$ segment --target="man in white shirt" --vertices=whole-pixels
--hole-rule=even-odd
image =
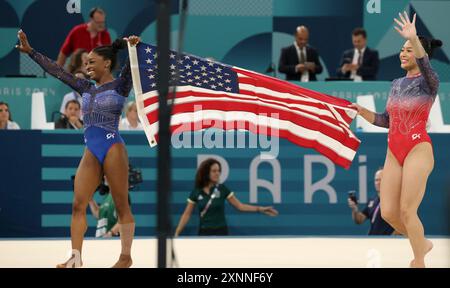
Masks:
[[[366,49],[365,45],[363,48],[355,48],[354,52],[354,56],[350,65],[351,73],[350,78],[354,80],[356,82],[362,82],[362,77],[359,75],[357,73],[358,68],[361,66],[362,62],[363,54]]]
[[[338,71],[338,76],[342,78],[348,78],[357,82],[369,80],[376,80],[376,75],[378,71],[379,61],[378,51],[371,49],[367,46],[367,32],[362,28],[355,28],[352,33],[352,41],[354,48],[344,52]]]
[[[318,52],[312,47],[308,45],[309,39],[309,29],[305,26],[299,26],[296,30],[294,43],[290,46],[283,48],[281,52],[279,64],[279,73],[286,73],[286,80],[292,80],[305,82],[317,80],[316,74],[319,74],[324,70],[320,63]]]

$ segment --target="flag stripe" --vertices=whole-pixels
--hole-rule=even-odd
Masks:
[[[234,70],[241,74],[248,76],[249,77],[240,77],[239,81],[243,83],[256,85],[256,86],[265,87],[271,90],[282,92],[293,93],[297,95],[307,95],[307,97],[312,98],[318,100],[323,103],[327,103],[339,106],[345,107],[351,103],[347,100],[331,96],[318,92],[301,87],[289,82],[285,81],[275,78],[249,71],[245,71],[240,68],[233,67],[233,71]]]
[[[273,92],[270,90],[265,88],[261,88],[253,85],[245,84],[239,84],[240,94],[253,95],[267,99],[293,104],[307,105],[313,108],[320,109],[324,111],[330,111],[331,114],[336,115],[332,112],[335,111],[339,112],[338,120],[344,122],[348,127],[352,120],[347,113],[347,111],[351,111],[351,109],[344,109],[341,107],[321,102],[317,100],[310,98],[288,93]]]
[[[253,133],[279,137],[287,139],[297,145],[307,148],[313,148],[328,158],[335,163],[348,169],[354,156],[345,157],[340,153],[327,146],[322,144],[319,140],[311,140],[292,133],[285,129],[278,130],[265,127],[261,125],[256,125],[251,121],[239,121],[239,127]],[[176,134],[195,130],[195,128],[199,129],[203,129],[219,127],[236,127],[234,121],[223,121],[217,120],[216,122],[210,123],[203,121],[184,123],[171,126],[171,131]],[[235,130],[235,128],[231,128],[230,130]]]
[[[344,99],[334,97],[301,87],[295,85],[291,83],[277,79],[270,78],[271,81],[266,81],[267,76],[246,71],[245,77],[239,77],[239,81],[240,85],[245,84],[251,85],[255,87],[263,87],[276,92],[283,93],[287,93],[315,100],[319,102],[319,103],[331,105],[335,108],[344,120],[349,124],[352,122],[353,118],[346,113],[352,113],[353,117],[356,117],[354,110],[348,107],[351,103]],[[256,77],[264,77],[263,81],[258,81]],[[234,69],[241,73],[241,69],[234,68]],[[255,75],[251,78],[247,75]]]
[[[270,97],[279,101],[284,101],[288,103],[295,103],[308,105],[322,109],[336,110],[339,114],[342,119],[347,125],[351,123],[352,119],[348,114],[350,111],[350,114],[353,110],[349,108],[345,108],[331,104],[319,101],[313,98],[310,98],[301,94],[295,94],[287,92],[282,92],[270,90],[270,88],[263,87],[259,87],[254,85],[241,82],[241,78],[240,77],[239,85],[240,93],[243,94],[251,95],[257,91],[262,92],[255,94],[265,97]],[[270,95],[277,96],[275,97],[268,96]],[[282,99],[276,99],[280,97]]]
[[[320,102],[313,99],[299,100],[297,95],[267,91],[267,89],[257,89],[261,92],[266,92],[266,94],[253,91],[245,89],[252,89],[255,86],[241,85],[244,89],[239,89],[241,94],[228,93],[221,91],[210,91],[207,89],[191,86],[186,86],[178,87],[177,91],[182,92],[193,91],[200,92],[192,95],[182,94],[177,95],[177,97],[190,96],[205,96],[203,95],[211,96],[211,94],[218,97],[221,96],[229,96],[238,99],[248,98],[248,96],[252,97],[251,99],[273,104],[280,105],[294,109],[298,107],[302,109],[299,111],[308,111],[318,115],[320,110],[320,115],[327,115],[331,118],[328,120],[332,122],[336,125],[340,125],[337,122],[341,123],[348,127],[349,125],[346,119],[349,118],[347,112],[338,110],[340,110]],[[147,93],[143,105],[148,106],[158,102],[156,91],[153,93]],[[338,115],[335,115],[337,111]],[[296,99],[291,97],[296,97]],[[280,97],[273,97],[278,96]]]
[[[310,121],[317,121],[328,126],[333,129],[340,131],[345,131],[348,136],[354,138],[359,144],[359,140],[354,135],[346,126],[339,123],[341,127],[335,126],[331,123],[317,117],[311,120],[311,115],[303,114],[304,117],[309,117]],[[185,97],[183,98],[177,98],[175,102],[176,105],[187,103],[192,103],[188,106],[195,108],[196,105],[201,111],[201,106],[197,103],[195,97]],[[226,104],[231,103],[236,101],[232,99],[229,100],[217,99],[214,97],[205,97],[201,100],[207,100]],[[145,113],[152,113],[157,112],[158,104],[154,104],[145,108]],[[287,111],[293,113],[298,114],[298,112],[285,109]],[[296,119],[296,115],[293,115],[292,119]],[[154,120],[158,116],[154,116]],[[254,104],[251,101],[250,104]],[[280,107],[275,107],[276,109]],[[222,107],[224,106],[219,106]]]
[[[224,112],[220,110],[204,110],[202,111],[182,113],[173,115],[171,123],[172,126],[183,124],[190,127],[189,123],[203,120],[208,123],[214,120],[218,123],[222,123],[226,118],[225,122],[241,121],[244,123],[248,121],[255,123],[262,123],[261,125],[270,127],[276,130],[284,130],[298,137],[319,143],[331,149],[342,156],[348,159],[352,159],[356,151],[348,146],[350,146],[351,138],[344,139],[339,141],[317,131],[307,129],[307,128],[293,124],[289,121],[275,119],[262,115],[258,115],[248,112],[234,113],[236,112]],[[158,132],[158,122],[151,123],[153,131]],[[202,130],[201,125],[193,127],[197,130]],[[207,118],[203,117],[206,115],[211,115]],[[358,149],[360,142],[356,143]],[[214,117],[214,115],[218,116],[220,117]],[[284,135],[289,135],[285,133]]]
[[[221,98],[219,97],[232,97],[228,99],[244,100],[249,99],[254,102],[255,100],[266,103],[270,103],[276,105],[281,105],[289,109],[297,110],[301,112],[307,113],[323,119],[327,119],[331,123],[338,126],[346,125],[344,126],[349,127],[347,123],[338,120],[342,120],[340,117],[335,115],[332,110],[320,109],[316,107],[305,105],[286,104],[282,102],[278,101],[269,101],[262,99],[262,97],[255,96],[254,93],[250,93],[250,95],[244,94],[237,94],[221,92],[215,92],[213,95],[205,89],[196,87],[188,86],[183,86],[178,89],[177,99],[190,96],[195,97],[204,97],[208,96],[213,99],[212,96],[219,100],[220,102]],[[157,92],[149,92],[145,94],[144,101],[144,106],[147,107],[153,104],[152,108],[158,101]],[[147,112],[153,111],[156,107],[149,110],[147,108]]]
[[[264,107],[264,106],[247,103],[238,103],[231,101],[224,102],[212,101],[196,101],[195,104],[201,106],[201,112],[202,110],[204,115],[200,116],[204,119],[209,119],[208,113],[204,111],[212,111],[237,112],[236,115],[239,116],[239,112],[248,112],[257,115],[265,114],[269,117],[273,118],[275,113],[277,119],[284,120],[298,126],[303,127],[312,131],[319,131],[323,134],[338,141],[345,141],[348,137],[342,132],[342,128],[337,130],[330,127],[323,127],[328,123],[325,121],[315,121],[310,118],[305,117],[301,115],[295,115],[290,111],[285,111],[271,107]],[[172,114],[190,113],[195,112],[196,108],[190,103],[176,103],[173,108]],[[148,113],[149,117],[148,118],[150,123],[152,124],[158,121],[158,117],[157,113]],[[356,138],[350,138],[349,143],[351,149],[355,149],[360,145]],[[218,117],[223,114],[218,112]]]
[[[281,102],[266,101],[254,96],[248,97],[237,96],[226,94],[215,94],[213,98],[209,93],[196,91],[200,88],[193,88],[193,90],[185,90],[185,87],[183,92],[177,92],[175,104],[188,103],[194,103],[190,105],[194,105],[196,101],[204,101],[209,100],[223,103],[227,103],[231,101],[245,103],[250,103],[259,106],[273,107],[275,109],[282,109],[300,115],[308,116],[312,120],[319,119],[323,120],[322,122],[326,121],[327,125],[336,129],[341,129],[342,126],[346,126],[346,124],[338,121],[330,111],[322,110],[303,105],[286,105]],[[158,108],[157,97],[154,96],[144,101],[145,105],[145,112],[150,113],[154,111]]]

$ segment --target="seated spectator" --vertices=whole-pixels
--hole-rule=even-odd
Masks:
[[[139,120],[136,103],[132,101],[131,101],[127,103],[125,111],[126,117],[121,120],[119,125],[119,129],[122,130],[143,130],[143,127]]]
[[[367,47],[367,32],[362,28],[355,28],[352,33],[352,41],[354,48],[348,50],[344,52],[337,73],[338,77],[352,79],[357,82],[369,80],[376,80],[379,64],[379,58],[378,51]]]
[[[88,52],[84,49],[77,49],[73,54],[70,60],[70,62],[67,68],[68,72],[75,75],[76,73],[80,73],[80,72],[86,75],[87,75],[86,64],[87,66],[88,56]]]
[[[0,100],[0,130],[16,130],[20,129],[19,125],[15,122],[13,122],[10,110],[9,109],[9,105],[5,102],[1,102]]]
[[[80,113],[81,108],[80,103],[76,100],[71,100],[66,103],[65,110],[64,114],[62,116],[59,120],[55,122],[55,129],[80,129],[83,127],[83,123],[80,117],[81,111]]]
[[[319,55],[316,49],[308,45],[309,37],[309,32],[306,26],[299,26],[296,30],[294,43],[290,46],[283,48],[281,52],[279,63],[279,73],[286,73],[286,80],[303,81],[301,82],[315,81],[317,80],[316,75],[322,73],[323,69],[319,60]]]

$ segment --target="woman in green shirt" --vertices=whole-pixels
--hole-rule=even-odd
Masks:
[[[186,208],[180,220],[174,236],[180,235],[185,226],[188,222],[196,205],[199,207],[200,219],[199,235],[228,235],[228,229],[225,217],[225,199],[239,211],[246,212],[256,212],[263,213],[270,216],[277,216],[279,212],[270,206],[256,206],[241,203],[233,193],[224,185],[219,183],[221,172],[221,164],[216,160],[211,158],[202,162],[197,171],[195,183],[195,188],[190,194]]]

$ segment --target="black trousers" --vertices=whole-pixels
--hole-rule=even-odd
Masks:
[[[215,228],[200,228],[199,232],[199,236],[227,236],[228,234],[228,228],[226,227],[219,227]]]

